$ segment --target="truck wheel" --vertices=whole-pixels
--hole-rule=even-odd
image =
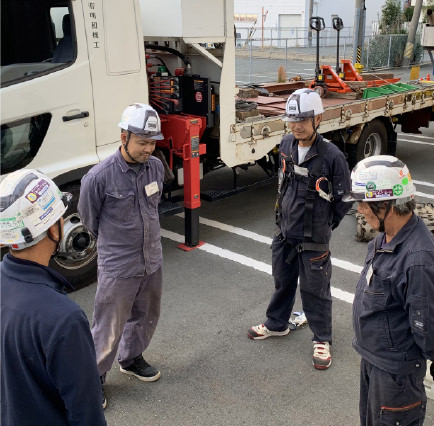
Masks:
[[[75,290],[82,288],[96,281],[97,263],[97,256],[96,239],[86,228],[82,223],[80,217],[77,212],[77,208],[79,196],[80,185],[72,185],[61,189],[65,191],[72,193],[72,198],[71,203],[64,215],[64,234],[59,252],[50,262],[50,266],[62,274],[73,285]]]
[[[388,142],[387,131],[385,126],[380,120],[376,119],[366,125],[363,130],[358,141],[357,146],[356,160],[358,162],[368,157],[387,153],[387,144]]]

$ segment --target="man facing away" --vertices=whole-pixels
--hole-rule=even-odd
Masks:
[[[330,349],[332,341],[332,303],[330,286],[331,270],[331,258],[329,244],[332,229],[336,228],[351,206],[342,201],[342,196],[350,190],[350,175],[346,159],[341,151],[317,132],[324,111],[320,96],[315,91],[308,89],[298,89],[288,99],[283,120],[288,122],[292,134],[283,136],[280,147],[279,193],[277,204],[277,218],[278,232],[272,243],[272,271],[275,283],[275,290],[266,312],[267,320],[262,324],[251,327],[248,331],[248,337],[257,340],[275,336],[286,336],[290,331],[288,322],[294,305],[298,279],[300,282],[300,293],[304,312],[313,335],[313,364],[316,369],[324,370],[330,367],[332,360]]]
[[[94,167],[83,177],[82,182],[78,210],[83,222],[90,232],[97,237],[98,261],[98,282],[94,308],[92,332],[96,350],[98,368],[102,385],[119,349],[120,372],[134,376],[142,381],[153,382],[161,377],[160,371],[146,362],[142,354],[149,345],[159,320],[162,289],[162,251],[158,207],[163,189],[164,168],[160,160],[152,156],[157,140],[163,139],[160,120],[156,110],[145,104],[137,103],[127,107],[124,111],[119,126],[121,130],[121,147],[112,155]]]
[[[426,406],[426,394],[423,381],[426,373],[426,359],[434,360],[434,239],[425,224],[414,212],[416,205],[414,198],[415,190],[408,167],[396,157],[381,155],[367,158],[358,163],[352,171],[352,192],[343,198],[350,202],[358,201],[358,212],[364,216],[370,226],[379,232],[375,239],[369,243],[364,267],[357,285],[353,306],[354,348],[362,357],[360,369],[360,422],[362,426],[398,425],[421,426],[424,422]],[[431,364],[431,374],[434,378],[434,368]]]
[[[102,397],[94,347],[88,321],[82,309],[65,295],[64,288],[70,284],[56,271],[48,266],[50,258],[58,249],[63,235],[63,215],[67,208],[67,202],[72,194],[62,193],[51,179],[36,170],[22,169],[7,176],[0,184],[0,243],[9,246],[10,250],[1,263],[1,419],[3,425],[31,426],[35,425],[54,426],[70,425],[95,426],[106,425],[101,404]]]

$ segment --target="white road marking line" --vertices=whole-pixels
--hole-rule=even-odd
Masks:
[[[272,269],[271,265],[265,263],[214,245],[205,242],[203,245],[197,248],[197,249],[241,264],[272,276]],[[209,226],[219,225],[218,228],[224,230],[232,229],[237,230],[236,234],[241,235],[259,242],[264,242],[264,240],[272,240],[258,234],[227,225],[214,221],[205,219]],[[352,264],[349,262],[333,258],[332,259],[332,264],[337,267],[357,273],[361,273],[362,267]],[[351,304],[355,295],[332,286],[331,291],[333,297]],[[161,235],[163,238],[167,238],[179,243],[184,243],[184,236],[161,228]],[[260,239],[252,238],[254,236],[262,237]],[[206,224],[201,221],[205,218],[200,218],[200,222]],[[177,215],[182,217],[182,213]],[[240,231],[244,231],[245,235]]]
[[[242,228],[236,227],[202,217],[199,218],[200,223],[209,226],[231,233],[260,242],[266,244],[270,246],[272,242],[272,238],[267,237],[244,229]],[[351,263],[347,261],[338,259],[332,257],[332,264],[342,269],[346,270],[360,274],[362,267]],[[184,219],[184,213],[180,213],[175,215]]]
[[[434,187],[434,184],[432,183],[421,181],[417,181],[419,180],[412,179],[415,184],[420,185]]]
[[[398,133],[398,139],[403,136],[404,138],[409,137],[419,138],[424,139],[433,140],[433,138],[432,136],[428,136],[421,134],[402,133],[401,133]]]
[[[420,196],[425,198],[434,199],[434,195],[429,194],[416,191],[415,194],[415,195]]]
[[[228,232],[252,239],[259,242],[266,244],[271,245],[273,239],[244,229],[225,224],[212,220],[200,217],[200,223],[209,226]],[[184,214],[180,212],[177,216],[184,218]]]
[[[400,139],[399,137],[398,142],[406,142],[410,143],[419,144],[430,145],[434,147],[434,143],[418,141],[411,140],[405,139]]]

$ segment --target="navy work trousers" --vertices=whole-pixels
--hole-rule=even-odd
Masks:
[[[265,325],[269,330],[278,331],[285,330],[288,326],[288,322],[294,305],[298,281],[300,282],[300,292],[303,309],[312,332],[314,341],[327,342],[332,343],[332,303],[330,283],[332,269],[331,265],[330,252],[303,251],[299,253],[294,252],[294,246],[301,241],[287,241],[281,234],[273,238],[272,247],[272,271],[275,283],[275,290],[268,307],[266,314],[267,318]]]
[[[391,425],[410,426],[422,426],[424,422],[427,399],[423,381],[426,373],[426,362],[421,363],[419,371],[409,374],[394,374],[381,370],[362,358],[360,372],[360,422],[361,426],[387,426]]]

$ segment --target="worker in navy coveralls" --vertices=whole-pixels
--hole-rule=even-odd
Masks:
[[[142,355],[149,345],[159,320],[162,289],[162,251],[158,207],[163,190],[164,168],[160,160],[151,155],[155,149],[156,141],[163,139],[160,120],[156,111],[148,105],[137,103],[127,107],[124,111],[119,126],[121,130],[121,146],[115,153],[91,169],[82,179],[78,210],[86,227],[97,239],[98,261],[98,282],[94,308],[92,332],[96,350],[98,369],[103,384],[119,349],[118,359],[121,373],[137,377],[140,381],[153,382],[161,377],[160,371],[145,361]]]
[[[304,312],[313,335],[313,354],[312,361],[315,368],[322,370],[330,367],[332,360],[330,348],[332,341],[332,304],[330,282],[332,269],[329,245],[332,230],[337,227],[351,206],[342,201],[342,196],[350,190],[350,174],[346,160],[342,152],[333,144],[323,138],[317,131],[322,118],[323,108],[321,98],[315,91],[308,89],[298,89],[288,99],[283,120],[289,122],[291,134],[283,136],[280,146],[279,194],[276,206],[278,231],[272,242],[272,270],[275,283],[275,290],[266,312],[267,320],[262,324],[251,327],[248,331],[248,337],[258,340],[274,336],[286,336],[290,330],[289,321],[295,300],[298,279],[300,283],[300,293]]]
[[[59,249],[63,233],[63,215],[72,194],[61,193],[53,181],[38,171],[31,169],[22,169],[7,176],[0,184],[0,243],[11,247],[1,263],[1,424],[5,426],[14,425],[21,426],[106,425],[103,412],[101,387],[96,364],[96,356],[88,321],[85,314],[79,306],[68,298],[64,290],[69,284],[63,276],[48,266],[51,256]]]
[[[353,307],[353,323],[355,334],[353,346],[362,357],[360,371],[360,422],[362,426],[398,425],[407,426],[421,426],[424,422],[427,398],[423,381],[426,373],[426,360],[434,360],[434,239],[424,222],[414,212],[416,205],[414,198],[415,188],[409,171],[405,164],[396,157],[381,155],[367,158],[358,163],[352,173],[352,192],[343,199],[351,202],[358,201],[358,212],[363,215],[370,226],[379,232],[375,239],[369,243],[365,264],[358,282]],[[430,371],[434,378],[434,368],[432,363]]]

